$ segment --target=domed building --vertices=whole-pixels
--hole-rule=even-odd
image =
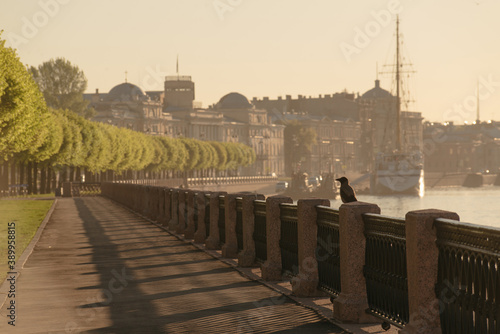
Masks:
[[[362,94],[361,99],[382,99],[393,98],[392,94],[388,91],[380,87],[380,80],[376,79],[378,80],[375,80],[375,87]]]
[[[124,102],[137,101],[148,101],[151,99],[142,91],[143,90],[136,85],[126,82],[113,87],[105,97],[105,101],[120,101]]]
[[[171,137],[184,137],[210,141],[243,143],[254,148],[257,156],[256,162],[251,166],[242,168],[237,172],[241,175],[268,175],[274,173],[278,175],[284,175],[284,125],[273,124],[266,110],[258,109],[243,95],[236,92],[232,92],[222,97],[219,102],[207,109],[201,109],[194,100],[194,84],[189,76],[166,76],[165,81],[165,91],[144,92],[139,86],[126,82],[116,85],[107,93],[84,94],[85,98],[91,101],[91,105],[97,112],[93,120],[154,135],[163,135]]]
[[[284,174],[285,169],[284,162],[284,125],[273,124],[266,110],[255,108],[244,95],[236,92],[232,92],[223,96],[210,110],[221,113],[224,117],[223,141],[234,141],[244,143],[254,148],[257,158],[255,164],[251,167],[257,175],[269,175],[273,173],[280,175]]]
[[[216,105],[215,108],[218,109],[222,110],[227,109],[252,109],[253,107],[245,96],[241,94],[236,92],[232,92],[222,97]]]
[[[90,98],[91,102],[90,105],[96,110],[96,114],[93,119],[95,121],[126,128],[154,135],[162,135],[167,131],[168,125],[168,121],[172,120],[171,115],[163,113],[163,106],[161,101],[157,98],[151,98],[138,86],[128,82],[124,82],[114,87],[106,94],[100,94],[98,90]]]

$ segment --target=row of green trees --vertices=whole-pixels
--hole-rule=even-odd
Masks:
[[[13,49],[5,46],[5,40],[0,40],[0,160],[25,164],[35,164],[41,167],[48,167],[58,170],[67,166],[84,169],[91,172],[112,171],[119,174],[125,171],[147,170],[152,172],[161,170],[186,171],[210,169],[219,170],[228,170],[251,164],[255,161],[255,151],[248,146],[238,143],[209,142],[186,138],[153,137],[127,129],[90,121],[79,115],[66,109],[56,109],[48,107],[43,95],[34,79],[39,74],[33,69],[27,70]]]

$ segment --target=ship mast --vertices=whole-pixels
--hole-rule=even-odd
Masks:
[[[397,130],[396,128],[397,137],[396,148],[399,153],[402,149],[401,140],[401,117],[400,112],[401,114],[400,91],[400,61],[399,38],[399,16],[397,16],[396,29],[396,94],[397,100],[396,105],[397,105],[396,109],[397,115],[396,114],[397,122]]]

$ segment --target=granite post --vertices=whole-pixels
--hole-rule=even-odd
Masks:
[[[406,214],[406,243],[408,290],[410,319],[408,324],[399,333],[411,334],[422,333],[441,333],[439,301],[435,293],[435,288],[437,281],[439,251],[436,244],[437,235],[436,230],[433,225],[435,219],[440,218],[459,220],[459,216],[455,213],[441,210],[430,209],[426,210],[411,211]]]
[[[380,322],[372,316],[365,313],[368,306],[366,286],[366,281],[363,274],[363,268],[365,264],[365,258],[366,240],[364,234],[364,223],[362,218],[362,214],[367,213],[373,213],[380,214],[380,209],[377,205],[361,202],[343,203],[339,210],[340,262],[341,284],[342,290],[338,297],[333,301],[333,317],[343,322],[358,323]]]
[[[155,222],[158,216],[158,209],[159,203],[158,205],[159,199],[159,187],[154,186],[150,186],[150,194],[149,207],[150,209],[149,218]]]
[[[195,201],[197,201],[198,217],[198,227],[194,235],[194,242],[197,243],[203,244],[207,238],[205,220],[205,214],[207,201],[206,194],[210,192],[205,192],[199,191],[195,197]]]
[[[187,194],[185,189],[181,189],[179,190],[178,203],[178,224],[176,229],[176,233],[179,234],[184,234],[186,227],[186,196],[187,198],[186,193]]]
[[[266,281],[278,281],[282,280],[282,272],[281,251],[279,243],[281,236],[280,203],[293,203],[293,200],[289,197],[279,195],[266,198],[266,226],[267,248],[267,259],[261,267],[262,279]]]
[[[238,255],[238,265],[241,267],[250,267],[255,265],[255,258],[256,254],[255,247],[255,242],[253,237],[255,224],[254,200],[263,200],[265,199],[264,195],[260,194],[254,194],[250,195],[242,195],[242,206],[243,228],[243,249]]]
[[[144,186],[143,189],[143,203],[140,211],[143,216],[148,217],[150,212],[149,202],[150,200],[150,186]]]
[[[172,218],[172,190],[169,188],[165,188],[164,192],[165,194],[164,213],[164,222],[162,225],[168,227],[170,222]]]
[[[179,204],[179,189],[172,189],[172,194],[171,199],[172,197],[171,208],[171,219],[169,223],[169,230],[174,231],[176,230],[179,223],[179,212],[178,208]]]
[[[187,213],[186,211],[187,216],[186,229],[184,232],[184,237],[187,239],[193,239],[196,231],[195,232],[194,211],[194,204],[195,196],[196,192],[192,190],[187,190],[186,193],[187,198],[186,199]]]
[[[292,287],[292,294],[299,297],[311,297],[325,295],[317,289],[319,280],[318,265],[316,258],[317,238],[317,214],[316,205],[330,206],[330,201],[327,199],[301,199],[297,201],[298,229],[298,252],[299,272],[297,276],[293,277],[291,281]]]
[[[133,197],[133,211],[138,212],[141,204],[141,198],[140,194],[141,190],[139,186],[135,184],[131,188],[132,192],[128,195]]]
[[[159,187],[159,199],[158,208],[159,212],[157,220],[159,224],[164,225],[165,225],[166,221],[165,210],[165,201],[166,193],[165,195],[166,188],[164,187]]]
[[[210,234],[206,240],[206,248],[212,250],[220,249],[220,240],[218,223],[219,217],[219,196],[226,194],[225,192],[212,192],[210,195]]]
[[[236,258],[238,253],[238,249],[236,231],[236,221],[237,217],[236,204],[236,198],[241,195],[233,194],[227,194],[225,197],[225,242],[222,248],[222,257],[229,258]]]

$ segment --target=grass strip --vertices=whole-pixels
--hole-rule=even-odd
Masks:
[[[8,224],[15,221],[15,250],[16,262],[32,239],[41,223],[49,210],[53,202],[53,199],[45,200],[17,199],[19,200],[0,200],[0,285],[5,278],[8,271],[7,260],[8,262]]]

